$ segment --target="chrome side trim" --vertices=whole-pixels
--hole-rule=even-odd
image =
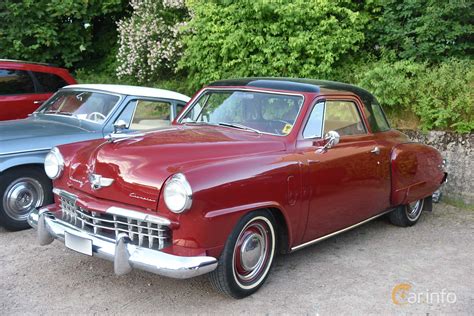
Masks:
[[[370,221],[386,214],[392,211],[393,211],[393,209],[389,209],[389,210],[383,212],[353,225],[340,230],[329,234],[318,238],[299,245],[291,248],[291,252],[298,250],[317,243],[334,236],[352,229],[362,225]]]
[[[40,149],[22,150],[18,151],[14,151],[10,152],[0,153],[0,156],[12,155],[21,154],[26,154],[30,153],[39,152],[48,151],[48,152],[52,149],[50,148],[40,148]]]

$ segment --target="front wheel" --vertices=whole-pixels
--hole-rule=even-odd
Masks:
[[[421,199],[413,202],[406,205],[400,206],[395,210],[391,212],[389,218],[391,223],[397,226],[406,227],[415,225],[419,219],[423,210],[425,202],[425,199]]]
[[[51,204],[53,200],[51,182],[39,167],[32,167],[28,168],[17,168],[7,171],[0,176],[0,225],[10,230],[18,230],[30,228],[27,222],[27,216],[33,209],[46,204]]]
[[[244,216],[238,223],[227,241],[224,249],[219,261],[217,269],[210,273],[210,279],[211,283],[218,291],[235,298],[243,298],[256,292],[264,283],[268,275],[272,265],[275,254],[276,244],[275,220],[269,212],[261,210],[252,212]]]

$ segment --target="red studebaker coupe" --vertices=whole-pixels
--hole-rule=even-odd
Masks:
[[[264,282],[268,275],[276,254],[292,252],[385,214],[397,226],[411,226],[417,222],[423,210],[431,211],[431,195],[445,180],[444,163],[439,153],[431,147],[409,141],[405,135],[390,128],[382,109],[375,98],[365,90],[346,84],[323,81],[291,79],[252,78],[216,82],[199,91],[170,128],[137,134],[122,133],[123,125],[118,122],[115,132],[105,139],[65,145],[52,149],[45,162],[45,171],[54,181],[55,204],[32,212],[28,221],[37,231],[40,244],[49,244],[55,239],[62,240],[69,249],[113,261],[116,274],[124,274],[135,268],[174,278],[187,278],[209,273],[212,284],[219,290],[235,298],[242,298],[255,292]]]

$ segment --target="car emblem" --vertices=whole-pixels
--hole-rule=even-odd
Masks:
[[[92,173],[90,174],[89,175],[89,180],[91,187],[92,188],[90,189],[97,190],[103,187],[107,187],[111,185],[114,181],[114,179],[102,177],[103,176],[96,174]]]

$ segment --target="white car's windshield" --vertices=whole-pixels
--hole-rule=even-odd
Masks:
[[[52,114],[70,116],[80,119],[91,121],[97,123],[102,123],[107,117],[118,101],[119,97],[115,95],[89,91],[65,90],[58,92],[41,107],[36,113],[48,114]]]
[[[303,103],[302,96],[246,91],[218,91],[210,90],[202,94],[199,98],[180,120],[181,123],[188,124],[210,124],[230,127],[283,136],[290,133]]]

